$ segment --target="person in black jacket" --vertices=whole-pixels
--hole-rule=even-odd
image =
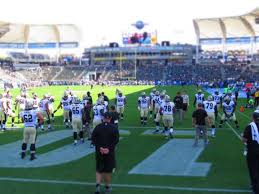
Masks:
[[[101,96],[103,96],[104,101],[108,102],[109,104],[109,99],[104,93],[103,91],[101,94]]]
[[[88,90],[87,95],[88,100],[92,105],[93,103],[92,97],[90,92]]]
[[[103,123],[100,124],[96,126],[92,134],[92,142],[95,146],[96,152],[96,190],[95,194],[100,194],[100,185],[103,178],[104,178],[105,184],[105,192],[108,193],[111,191],[110,183],[111,181],[111,175],[114,170],[116,166],[115,157],[115,148],[117,144],[119,141],[119,134],[118,130],[116,126],[110,123],[111,119],[111,117],[110,113],[106,112],[103,117]]]
[[[110,112],[111,116],[111,123],[113,124],[118,128],[119,121],[120,115],[116,110],[116,107],[113,105],[112,104]]]
[[[247,161],[247,164],[251,181],[253,193],[255,194],[259,194],[259,129],[259,110],[256,110],[253,114],[253,122],[250,123],[245,129],[243,135],[243,139],[242,139],[245,144],[247,149],[247,153],[245,153]]]
[[[177,94],[174,99],[173,101],[175,104],[175,108],[176,112],[179,116],[180,123],[181,121],[182,123],[183,109],[183,97],[182,97],[180,92],[177,92]]]

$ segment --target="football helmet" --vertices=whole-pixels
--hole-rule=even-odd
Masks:
[[[169,95],[165,95],[165,100],[166,102],[170,102],[170,96]]]
[[[156,92],[157,91],[155,87],[154,89],[153,87],[152,92]]]
[[[213,98],[210,94],[207,99],[209,100],[207,101],[213,101]]]
[[[73,102],[71,103],[75,104],[79,104],[81,102],[79,98],[78,97],[74,97],[73,100]]]
[[[160,92],[159,94],[159,91],[156,91],[155,94],[157,96],[159,96]]]
[[[29,100],[27,102],[26,100],[25,106],[25,110],[29,110],[33,109],[33,102]]]
[[[146,94],[147,93],[143,92],[142,91],[141,96],[145,96]]]

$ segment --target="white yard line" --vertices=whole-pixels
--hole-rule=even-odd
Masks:
[[[226,123],[234,134],[241,140],[242,140],[242,138],[234,128],[230,125],[228,121],[224,122]],[[223,114],[219,114],[221,118],[222,115]]]
[[[237,189],[217,188],[210,188],[190,187],[182,187],[172,186],[152,185],[132,184],[112,184],[112,187],[124,188],[141,189],[146,189],[165,190],[169,190],[188,191],[193,191],[202,192],[200,191],[210,192],[221,193],[219,192],[236,193],[249,193],[252,191],[245,189]],[[0,177],[0,181],[22,182],[33,183],[40,183],[57,184],[76,185],[90,186],[94,186],[97,184],[93,182],[73,181],[55,180],[35,179],[18,178],[10,177]]]
[[[252,120],[252,118],[251,118],[242,112],[238,111],[237,112],[239,113],[250,120]]]

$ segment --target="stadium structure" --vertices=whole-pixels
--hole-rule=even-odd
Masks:
[[[258,15],[258,8],[250,13],[238,16],[217,18],[194,19],[193,22],[197,38],[197,45],[179,44],[172,44],[168,41],[163,41],[160,45],[157,41],[157,34],[156,30],[150,31],[146,30],[144,25],[136,31],[123,34],[122,40],[122,44],[115,43],[111,43],[105,46],[85,48],[80,58],[67,54],[60,54],[60,50],[67,48],[74,48],[79,46],[80,38],[80,32],[77,26],[73,25],[38,25],[14,24],[2,22],[0,44],[0,49],[7,51],[8,55],[2,57],[1,63],[5,70],[19,77],[19,82],[24,82],[30,80],[51,84],[63,82],[71,83],[72,79],[74,84],[79,84],[91,82],[118,81],[128,80],[145,83],[155,82],[157,84],[191,84],[195,83],[210,84],[221,84],[232,81],[245,81],[249,82],[258,80],[258,64],[259,56],[258,52],[259,28],[256,22]],[[57,53],[54,58],[42,52],[44,48],[48,50],[53,50]],[[32,69],[37,69],[35,75]],[[37,49],[38,53],[34,53]]]
[[[242,15],[229,17],[211,18],[195,19],[193,20],[194,28],[196,33],[197,41],[197,45],[201,45],[205,50],[209,50],[214,52],[214,55],[220,55],[223,59],[227,59],[229,55],[234,55],[239,56],[240,60],[245,60],[247,56],[251,60],[251,58],[259,52],[259,23],[258,19],[259,15],[259,8],[258,8],[246,14]],[[195,57],[198,61],[199,56]],[[198,51],[196,55],[200,54]]]

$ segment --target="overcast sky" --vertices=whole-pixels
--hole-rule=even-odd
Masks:
[[[30,23],[70,23],[77,24],[82,31],[82,46],[89,46],[116,41],[121,45],[121,33],[132,29],[131,24],[136,22],[137,20],[141,20],[149,24],[149,30],[157,29],[159,41],[166,40],[173,42],[182,42],[195,43],[195,36],[192,21],[195,18],[201,18],[227,16],[232,16],[246,13],[254,9],[259,6],[259,0],[170,0],[81,0],[1,0],[0,20],[11,22]]]

